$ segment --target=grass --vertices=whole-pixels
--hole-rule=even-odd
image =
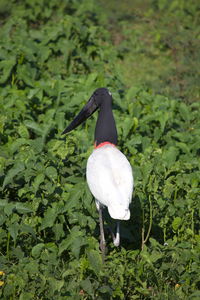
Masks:
[[[199,45],[200,29],[199,17],[200,15],[200,7],[198,1],[130,1],[106,1],[102,0],[101,2],[108,19],[108,27],[112,36],[113,46],[117,48],[119,52],[119,59],[118,64],[119,74],[123,74],[122,79],[127,87],[134,85],[147,87],[154,92],[163,94],[189,102],[198,101],[200,98],[200,91],[199,87],[200,75],[199,69],[200,55],[199,57],[200,49]]]

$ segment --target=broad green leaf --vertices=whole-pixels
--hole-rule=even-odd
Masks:
[[[170,148],[164,151],[162,156],[163,158],[163,162],[169,167],[175,162],[177,157],[179,153],[179,151],[176,147],[170,146],[172,147],[168,147]]]
[[[3,184],[3,188],[10,183],[11,183],[11,182],[14,178],[17,175],[25,169],[24,164],[21,162],[16,162],[16,163],[8,172],[4,179]]]
[[[43,230],[48,227],[52,227],[54,223],[57,216],[57,211],[56,207],[49,207],[44,215],[44,219],[43,217],[41,225],[41,230]]]
[[[71,244],[71,250],[73,254],[76,258],[78,258],[80,253],[81,247],[87,244],[87,241],[85,237],[79,236],[81,237],[78,237],[74,238]]]
[[[63,224],[59,223],[55,224],[54,224],[53,228],[54,234],[55,232],[55,237],[56,241],[60,240],[61,237],[64,237],[65,233],[64,229],[63,228]]]
[[[41,135],[43,132],[42,128],[37,123],[33,121],[28,121],[28,120],[24,122],[25,126],[31,129],[37,133]]]
[[[7,216],[10,216],[15,208],[15,204],[13,203],[7,203],[4,208],[4,211]]]
[[[37,192],[39,187],[41,183],[43,183],[45,177],[43,173],[39,174],[38,174],[35,179],[33,183],[34,190],[35,194]]]
[[[25,125],[21,124],[20,125],[18,129],[19,134],[21,137],[22,138],[28,139],[29,137],[29,133]]]
[[[59,255],[65,250],[66,250],[70,247],[72,252],[74,255],[74,256],[78,258],[79,257],[80,249],[82,246],[87,244],[87,242],[85,238],[83,238],[83,232],[81,231],[80,230],[78,226],[74,226],[71,231],[68,235],[66,239],[62,241],[60,245],[59,246]]]
[[[151,261],[154,263],[160,259],[162,258],[162,253],[158,252],[159,251],[154,251],[151,255]]]
[[[69,245],[71,244],[71,240],[67,238],[68,239],[63,239],[61,243],[59,245],[59,253],[57,254],[61,255],[64,251],[68,249]]]
[[[1,84],[5,83],[7,79],[8,79],[11,74],[11,72],[13,68],[14,67],[16,62],[16,58],[13,56],[14,57],[10,57],[10,59],[4,60],[0,62],[0,69],[3,74],[1,76],[0,80],[0,84]]]
[[[60,291],[64,285],[65,281],[63,280],[56,280],[55,278],[53,279],[54,285],[53,283],[52,289],[55,293],[56,290],[56,292],[60,292]]]
[[[10,234],[14,241],[16,241],[20,227],[18,223],[14,223],[16,224],[11,224],[8,228],[8,230]]]
[[[21,232],[28,233],[30,233],[35,239],[36,237],[36,235],[34,230],[32,226],[31,228],[31,226],[26,224],[22,224],[20,228]]]
[[[24,253],[22,249],[20,248],[22,247],[17,247],[12,250],[12,254],[18,259],[20,260],[24,258]]]
[[[41,252],[44,248],[45,247],[44,243],[39,243],[33,247],[31,252],[32,256],[36,258],[40,256]]]
[[[7,119],[7,116],[3,115],[0,115],[0,133],[3,133],[4,127],[6,123]]]
[[[30,141],[25,138],[19,138],[17,139],[13,142],[11,146],[11,150],[13,153],[18,150],[19,150],[22,145],[29,145],[30,143]]]
[[[172,223],[172,226],[175,231],[178,230],[178,229],[180,226],[182,222],[182,219],[180,217],[176,217],[176,219],[175,217]]]
[[[92,284],[89,278],[85,278],[87,279],[81,281],[81,286],[85,292],[91,296],[95,295],[94,294],[94,293],[93,289]]]
[[[29,64],[27,63],[28,64],[19,65],[18,63],[17,72],[17,76],[19,80],[23,80],[26,85],[33,87],[34,85],[34,79],[36,75],[36,69]]]
[[[190,119],[191,112],[190,111],[189,107],[183,102],[181,102],[179,108],[180,113],[184,121],[189,121]]]
[[[93,270],[98,277],[99,275],[99,273],[102,267],[102,260],[101,256],[99,252],[94,250],[89,250],[87,251],[87,255],[90,265],[90,266]]]
[[[46,168],[45,172],[47,176],[51,179],[56,179],[57,177],[57,171],[54,167],[50,166]]]
[[[34,292],[22,292],[20,295],[19,300],[32,300],[34,297]]]
[[[0,216],[0,226],[2,226],[5,222],[7,219],[6,215],[1,213]]]
[[[29,213],[33,211],[28,207],[22,203],[18,202],[19,203],[16,203],[15,207],[17,211],[21,214]]]
[[[107,293],[111,295],[112,295],[112,291],[111,287],[107,285],[104,285],[100,287],[99,290],[100,292],[104,294]]]

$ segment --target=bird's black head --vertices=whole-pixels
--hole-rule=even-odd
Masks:
[[[99,108],[100,108],[100,110],[104,107],[105,110],[110,109],[111,109],[112,100],[112,96],[108,89],[106,88],[99,88],[94,91],[94,92],[86,104],[80,112],[69,125],[63,132],[62,134],[68,133],[69,132],[74,129],[78,126],[88,118]]]
[[[100,107],[102,104],[109,103],[111,104],[112,102],[112,95],[107,88],[99,88],[97,89],[96,89],[92,96],[94,97],[94,100],[97,106]]]

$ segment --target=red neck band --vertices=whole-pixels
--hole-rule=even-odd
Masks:
[[[106,145],[111,145],[115,147],[116,147],[116,145],[106,141],[107,142],[103,142],[101,143],[97,146],[96,147],[96,143],[95,141],[94,148],[97,149]]]

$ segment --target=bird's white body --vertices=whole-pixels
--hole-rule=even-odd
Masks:
[[[131,165],[123,153],[118,150],[115,146],[109,145],[105,145],[101,147],[96,149],[95,149],[88,159],[87,164],[87,168],[86,175],[88,184],[91,191],[96,200],[97,209],[99,209],[99,203],[107,207],[110,215],[114,219],[123,220],[127,220],[130,218],[130,214],[129,205],[131,201],[132,197],[133,187],[133,178]]]

